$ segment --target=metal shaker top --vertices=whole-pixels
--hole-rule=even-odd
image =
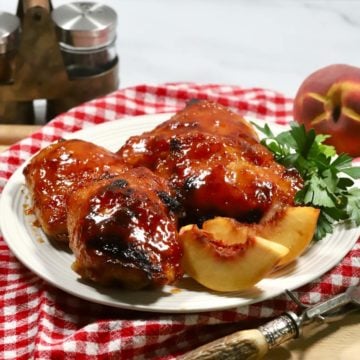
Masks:
[[[60,44],[65,47],[84,49],[91,49],[98,48],[109,45],[116,38],[117,14],[113,9],[106,5],[90,2],[75,2],[60,6],[52,11],[52,18],[56,26]]]
[[[20,26],[20,21],[18,17],[9,13],[5,12],[0,12],[0,54],[4,54],[13,50],[17,47],[19,38]]]

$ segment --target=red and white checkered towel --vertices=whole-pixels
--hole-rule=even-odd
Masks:
[[[230,310],[195,314],[159,314],[117,309],[88,302],[65,293],[46,283],[18,262],[9,250],[2,237],[0,237],[0,359],[7,359],[156,359],[171,359],[193,348],[237,329],[252,325],[296,307],[284,295],[259,303]],[[0,192],[17,167],[39,149],[67,133],[125,116],[169,112],[176,111],[184,107],[185,101],[194,98],[214,100],[242,114],[282,124],[288,123],[292,118],[292,100],[272,91],[256,88],[246,89],[230,86],[208,85],[197,85],[185,83],[156,86],[142,85],[118,91],[105,97],[82,105],[58,117],[31,136],[14,145],[0,156]],[[340,264],[319,279],[297,290],[302,302],[310,303],[325,299],[329,295],[341,292],[348,286],[357,283],[360,276],[360,241]]]

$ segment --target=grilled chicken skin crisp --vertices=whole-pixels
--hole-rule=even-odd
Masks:
[[[68,241],[66,222],[67,212],[67,201],[73,191],[96,180],[111,177],[120,174],[126,170],[126,166],[121,163],[121,159],[116,155],[103,148],[91,143],[80,140],[61,140],[58,142],[50,145],[39,152],[24,169],[24,173],[27,185],[32,199],[34,212],[45,234],[50,238],[61,241]]]
[[[209,101],[199,101],[189,105],[170,119],[154,129],[139,136],[133,136],[117,152],[129,166],[145,166],[166,179],[177,198],[184,206],[186,215],[182,223],[201,223],[204,219],[216,216],[228,216],[244,222],[257,222],[272,209],[293,204],[295,193],[302,187],[302,180],[297,172],[286,169],[275,162],[271,153],[261,145],[253,128],[243,118],[220,105]]]
[[[70,247],[74,252],[76,260],[72,268],[83,277],[105,285],[113,283],[119,283],[126,287],[135,289],[171,283],[182,275],[180,261],[182,254],[178,239],[177,226],[175,213],[179,204],[170,197],[170,191],[164,180],[154,174],[148,169],[139,167],[114,178],[103,180],[82,188],[74,192],[69,200],[68,224],[70,237]]]

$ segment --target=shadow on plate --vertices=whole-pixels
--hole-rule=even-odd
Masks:
[[[172,295],[170,291],[165,291],[165,288],[152,289],[132,290],[124,289],[119,286],[113,285],[108,287],[102,286],[80,278],[78,278],[77,281],[82,284],[91,287],[100,294],[107,297],[111,302],[119,302],[124,304],[135,305],[140,305],[145,306],[153,304],[157,302],[161,298]]]
[[[278,267],[275,268],[270,274],[271,274],[271,278],[274,279],[282,277],[290,274],[291,273],[295,273],[297,265],[297,260],[295,260],[288,264]]]
[[[56,240],[52,240],[47,237],[46,238],[49,243],[55,250],[60,252],[64,252],[68,254],[72,254],[72,252],[70,248],[69,247],[68,243],[62,242]]]
[[[237,298],[241,297],[248,298],[256,298],[260,297],[264,292],[256,286],[256,285],[248,289],[243,291],[227,292],[222,292],[211,290],[205,287],[198,283],[190,277],[185,276],[177,282],[174,286],[173,293],[184,291],[191,292],[208,293],[213,295],[231,298]]]

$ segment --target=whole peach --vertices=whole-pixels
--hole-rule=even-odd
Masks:
[[[308,76],[301,85],[296,95],[294,102],[294,117],[296,121],[303,124],[307,130],[312,128],[318,133],[332,135],[326,143],[334,145],[338,153],[345,152],[352,156],[360,156],[360,68],[353,66],[342,64],[334,64],[320,69]]]

